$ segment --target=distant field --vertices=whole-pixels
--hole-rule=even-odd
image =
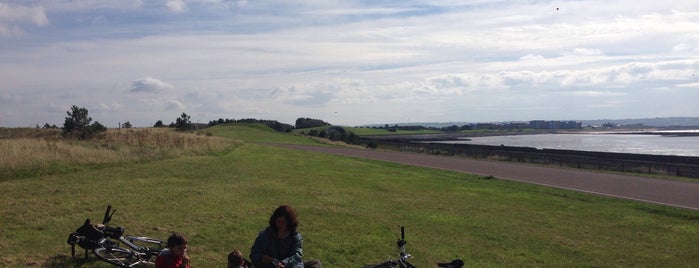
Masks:
[[[398,130],[394,132],[383,129],[363,128],[345,127],[346,130],[353,132],[358,135],[408,135],[429,134],[433,134],[444,133],[436,130],[418,130],[412,131],[402,130]]]
[[[463,258],[469,267],[522,267],[543,266],[566,267],[687,267],[699,262],[699,212],[647,204],[452,172],[382,162],[269,147],[255,142],[316,143],[303,137],[275,132],[256,125],[225,125],[207,129],[213,135],[235,139],[236,147],[217,153],[182,156],[161,160],[99,167],[60,174],[0,180],[0,227],[0,267],[109,267],[92,257],[87,263],[76,263],[70,259],[66,237],[88,217],[99,221],[107,204],[113,205],[117,210],[112,223],[127,227],[127,232],[165,238],[172,231],[184,232],[190,239],[190,255],[195,267],[224,267],[228,251],[237,247],[247,254],[256,234],[265,224],[274,207],[280,204],[290,204],[299,210],[306,257],[323,260],[325,267],[360,267],[365,264],[380,262],[396,254],[395,243],[400,225],[406,225],[407,251],[415,256],[414,263],[419,267],[434,267],[434,262]]]

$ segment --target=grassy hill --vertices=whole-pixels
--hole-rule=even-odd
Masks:
[[[397,164],[269,147],[257,142],[316,143],[303,137],[274,132],[257,125],[222,125],[206,130],[213,135],[238,140],[231,149],[209,154],[186,155],[162,160],[109,165],[60,174],[0,180],[0,267],[108,267],[93,256],[85,264],[70,260],[66,237],[88,217],[99,221],[108,203],[118,209],[111,223],[126,227],[127,234],[138,234],[165,238],[174,230],[186,234],[190,240],[189,251],[194,267],[224,267],[228,251],[238,248],[247,254],[258,231],[263,228],[274,208],[281,204],[291,204],[299,213],[306,257],[323,260],[325,267],[356,267],[385,260],[389,256],[396,256],[395,243],[400,225],[406,226],[407,251],[415,255],[413,263],[420,267],[434,267],[434,262],[463,258],[469,267],[574,266],[602,266],[681,267],[699,263],[699,212],[615,199],[491,178]]]

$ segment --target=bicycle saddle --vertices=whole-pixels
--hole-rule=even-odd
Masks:
[[[456,259],[451,262],[447,263],[437,263],[438,268],[439,267],[450,268],[459,268],[463,267],[464,263],[461,259]]]

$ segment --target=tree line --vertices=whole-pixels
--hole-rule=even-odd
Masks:
[[[416,125],[402,126],[396,125],[390,126],[388,123],[383,126],[375,126],[371,128],[378,129],[384,129],[393,132],[400,130],[403,131],[409,131],[430,130],[446,132],[455,132],[467,130],[473,130],[473,127],[470,125],[464,125],[460,126],[456,125],[447,126],[439,128],[437,127],[428,127]]]
[[[220,118],[216,120],[209,121],[208,125],[209,127],[217,125],[235,123],[258,123],[263,124],[279,132],[283,132],[287,133],[292,131],[295,128],[292,125],[279,122],[275,120],[270,120],[250,119],[252,118],[235,120],[236,119],[224,119]]]
[[[313,128],[307,133],[301,132],[302,135],[314,136],[329,139],[333,141],[341,141],[351,144],[361,144],[359,136],[352,132],[348,132],[344,128],[337,126],[331,126],[331,124],[319,119],[303,118],[297,118],[295,126],[279,122],[275,120],[243,119],[236,120],[219,118],[208,122],[209,127],[222,124],[239,123],[261,123],[277,131],[286,133],[290,132],[295,128]],[[90,139],[107,130],[106,127],[97,121],[93,123],[88,111],[86,108],[73,105],[67,113],[62,130],[63,136],[67,138],[86,139]],[[167,126],[182,131],[188,131],[193,130],[197,127],[191,122],[191,116],[183,112],[176,120]],[[120,127],[125,128],[131,128],[132,124],[128,121],[124,123],[120,123]],[[166,127],[161,119],[154,124],[154,127]],[[57,126],[46,123],[43,128],[57,128]],[[314,129],[319,127],[323,128],[321,129]]]

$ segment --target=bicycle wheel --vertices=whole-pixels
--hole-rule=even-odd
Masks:
[[[101,259],[109,263],[116,265],[120,267],[132,267],[142,263],[135,253],[127,249],[122,248],[118,247],[110,248],[100,247],[94,249],[93,253]]]
[[[126,236],[126,240],[140,248],[139,251],[143,253],[142,258],[146,264],[155,264],[155,258],[160,254],[162,250],[166,248],[167,242],[157,239],[148,237]]]

